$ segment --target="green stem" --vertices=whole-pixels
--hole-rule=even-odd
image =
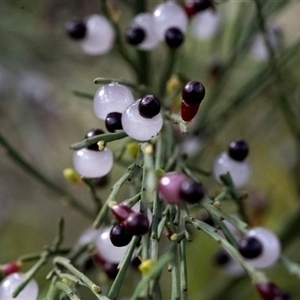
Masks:
[[[56,282],[55,285],[56,288],[62,291],[68,296],[70,300],[81,300],[70,287],[65,284],[61,282]]]
[[[131,261],[132,257],[137,245],[139,238],[138,236],[135,236],[132,240],[130,244],[122,261],[120,262],[119,267],[119,271],[108,293],[108,297],[114,300],[117,299],[119,293],[125,278],[126,273]]]
[[[108,133],[94,136],[90,138],[88,138],[80,142],[72,144],[70,147],[73,150],[79,150],[83,148],[85,148],[93,144],[100,142],[100,141],[105,143],[121,139],[127,137],[127,135],[123,130],[122,132],[121,130],[114,133]]]
[[[93,219],[94,213],[80,203],[80,201],[75,198],[66,191],[54,183],[43,174],[39,171],[22,157],[18,151],[14,149],[4,137],[0,132],[0,143],[5,149],[6,153],[16,164],[28,174],[34,178],[42,184],[60,196],[64,198],[64,203],[73,208],[89,219]],[[55,197],[50,197],[53,198]]]
[[[130,174],[127,172],[113,185],[112,190],[109,196],[105,202],[104,203],[95,220],[93,224],[94,229],[95,228],[99,228],[104,220],[107,214],[109,209],[109,205],[111,202],[116,200],[116,197],[124,183],[127,181]]]

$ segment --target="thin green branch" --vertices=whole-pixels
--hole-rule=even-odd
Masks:
[[[45,176],[45,174],[40,172],[23,157],[21,155],[17,150],[12,147],[10,143],[9,143],[0,132],[0,145],[2,145],[5,150],[6,155],[10,157],[15,163],[29,175],[36,179],[39,182],[54,192],[58,195],[64,198],[63,203],[73,208],[80,213],[91,220],[95,214],[87,208],[78,200],[62,188],[58,186],[53,182]],[[50,198],[57,199],[52,197]]]
[[[127,134],[123,131],[121,130],[114,133],[108,133],[92,136],[94,137],[88,138],[80,142],[72,144],[70,147],[73,150],[79,150],[83,148],[85,148],[93,144],[100,142],[100,141],[105,143],[121,139],[127,137]]]

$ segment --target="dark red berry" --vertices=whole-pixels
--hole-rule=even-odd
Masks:
[[[125,228],[122,224],[116,224],[111,228],[110,235],[110,239],[113,245],[117,247],[121,247],[125,246],[129,244],[132,238],[132,234],[128,233]]]
[[[152,118],[158,114],[159,114],[161,106],[160,107],[160,102],[157,98],[152,95],[147,95],[139,101],[138,108],[140,115],[144,117],[145,118]]]
[[[262,244],[257,238],[253,237],[245,237],[247,238],[243,238],[239,243],[239,247],[238,249],[241,255],[246,258],[251,259],[256,258],[261,254],[263,250],[263,246]]]
[[[112,212],[115,216],[120,222],[124,222],[129,216],[130,215],[134,212],[131,208],[127,206],[122,204],[118,204],[111,207]]]
[[[122,116],[122,113],[116,112],[111,112],[106,116],[105,123],[106,129],[110,132],[116,132],[114,131],[119,130],[123,129],[121,120]]]
[[[84,38],[86,34],[86,26],[83,22],[79,21],[69,21],[71,22],[67,22],[65,28],[67,33],[70,37],[74,39],[79,40]]]
[[[92,129],[90,130],[86,133],[85,138],[90,138],[95,136],[98,135],[104,134],[104,131],[100,129]],[[98,147],[97,143],[95,143],[93,144],[88,146],[87,149],[97,151],[99,151],[99,147]]]
[[[144,38],[145,39],[146,35],[145,31],[142,28],[138,27],[132,27],[134,28],[129,28],[127,29],[125,34],[126,40],[129,44],[134,45],[138,45],[143,42]]]
[[[190,105],[185,102],[186,101],[182,101],[181,106],[181,118],[186,122],[188,122],[192,120],[196,115],[198,111],[199,107],[200,104],[194,105]]]
[[[97,253],[92,256],[94,257],[92,257],[94,262],[98,265],[99,265],[103,266],[106,262],[104,258],[98,253]]]
[[[119,271],[118,266],[118,264],[106,262],[103,266],[105,272],[110,279],[115,279]]]
[[[202,101],[205,95],[205,89],[201,82],[195,81],[189,81],[184,87],[182,90],[182,98],[186,104],[191,105],[199,105]]]
[[[273,283],[267,282],[268,283],[260,282],[255,285],[258,292],[262,298],[264,300],[274,300],[276,296],[280,295],[281,293],[280,289]]]
[[[234,160],[239,161],[243,161],[248,156],[249,150],[248,144],[243,140],[238,140],[230,143],[228,150],[228,153],[230,157]]]
[[[127,219],[124,221],[124,225],[126,229],[127,232],[132,234],[133,235],[142,235],[148,232],[149,226],[149,222],[147,217],[141,213],[133,212],[133,213],[129,215]]]
[[[202,200],[204,196],[204,189],[202,184],[192,180],[190,180],[183,182],[181,185],[180,192],[180,196],[183,200],[188,202],[189,203],[196,203]]]
[[[223,266],[227,264],[231,259],[229,255],[225,250],[221,249],[214,255],[214,261],[215,265],[219,266]]]
[[[166,31],[165,37],[165,41],[170,48],[177,48],[183,43],[184,39],[184,35],[182,32],[182,31],[175,27],[172,27]]]
[[[14,261],[12,262],[11,262],[1,265],[0,270],[1,274],[2,272],[4,276],[6,276],[13,273],[18,272],[20,269],[20,263],[15,261]]]

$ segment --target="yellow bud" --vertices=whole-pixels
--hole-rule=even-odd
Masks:
[[[166,174],[165,170],[164,170],[160,168],[158,169],[155,170],[155,171],[157,178],[161,178],[162,177]]]
[[[126,152],[127,152],[134,158],[136,158],[139,150],[139,146],[137,142],[131,142],[127,144],[126,147]]]
[[[79,174],[72,168],[65,168],[63,171],[63,175],[67,181],[68,180],[70,182],[74,183],[78,184],[77,183],[81,182],[81,178]]]
[[[167,93],[170,94],[174,93],[179,87],[180,85],[180,80],[177,75],[173,75],[168,81],[167,84],[166,89],[167,87]]]
[[[155,261],[151,259],[148,259],[144,261],[139,265],[139,271],[140,269],[141,273],[146,274],[152,269],[155,264]]]

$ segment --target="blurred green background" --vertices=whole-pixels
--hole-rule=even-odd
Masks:
[[[92,80],[97,77],[121,77],[134,80],[134,74],[115,52],[103,56],[89,57],[83,54],[77,44],[66,37],[64,30],[64,22],[76,18],[83,18],[92,13],[101,13],[98,2],[91,0],[57,1],[45,0],[35,1],[1,0],[0,5],[0,132],[17,150],[41,172],[91,207],[93,203],[86,188],[69,184],[63,177],[63,169],[72,166],[72,154],[69,145],[82,139],[88,129],[95,127],[103,127],[103,123],[96,118],[92,110],[91,101],[79,98],[72,94],[73,89],[93,94],[97,89]],[[272,87],[258,91],[256,95],[233,111],[232,115],[210,137],[199,163],[203,168],[210,169],[215,156],[225,149],[231,140],[241,136],[248,141],[251,148],[250,159],[254,174],[245,188],[256,205],[259,194],[267,208],[260,222],[270,228],[275,229],[281,226],[284,219],[296,206],[299,199],[291,173],[297,157],[294,142],[274,98]],[[8,159],[0,146],[0,264],[12,260],[23,254],[39,251],[53,240],[59,218],[63,216],[66,222],[65,245],[72,245],[84,229],[92,224],[68,207],[60,204],[61,200],[57,195],[21,170],[15,163]],[[199,231],[194,233],[194,242],[188,245],[188,267],[190,295],[192,299],[252,300],[258,298],[248,279],[233,282],[212,265],[211,258],[217,248],[216,244]],[[214,57],[224,62],[234,50],[230,41],[235,29],[235,22],[241,3],[229,1],[217,6],[223,18],[223,25],[220,37],[210,41],[197,41],[187,35],[186,43],[179,52],[175,70],[179,71],[192,79],[201,79],[207,88],[208,94],[212,94],[217,87],[207,76],[207,67]],[[299,17],[300,1],[287,1],[288,5],[283,5],[268,21],[279,26],[283,33],[285,46],[290,45],[299,38],[300,21]],[[246,53],[233,67],[229,78],[222,88],[221,98],[226,101],[251,77],[262,63],[254,60]],[[283,71],[288,83],[287,89],[296,104],[300,102],[299,70],[300,56],[295,54],[285,63]],[[287,273],[282,267],[278,266],[270,271],[270,277],[279,283],[284,289],[293,293],[296,300],[300,293],[299,281]],[[164,46],[160,46],[153,52],[151,74],[156,84],[167,59],[168,53]],[[99,195],[103,200],[108,196],[111,185],[125,168],[116,165],[111,173],[108,186],[100,190]],[[122,12],[121,25],[124,30],[129,24],[132,16],[127,5],[121,1],[115,3]],[[295,261],[299,261],[299,236],[295,236],[295,240],[286,251]],[[48,286],[44,278],[49,266],[38,275],[41,290]],[[253,3],[244,4],[245,15],[251,16],[255,13]],[[233,285],[219,298],[214,293],[229,282]],[[203,178],[212,193],[220,188],[210,179]],[[117,151],[121,144],[113,141],[112,146]],[[119,196],[119,200],[124,200],[128,193],[124,190],[124,194]],[[164,299],[169,299],[169,292],[166,286]],[[158,2],[150,1],[149,10]],[[204,104],[209,108],[213,100]],[[249,211],[254,209],[249,203]],[[243,24],[247,26],[247,18]]]

